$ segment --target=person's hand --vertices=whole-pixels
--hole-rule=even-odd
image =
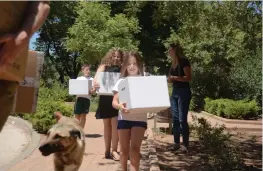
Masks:
[[[99,89],[100,87],[99,83],[95,80],[94,81],[94,87],[95,89]]]
[[[94,94],[96,90],[94,86],[90,91],[89,89],[89,94],[92,94],[90,95]]]
[[[13,62],[16,58],[17,54],[21,52],[29,43],[29,40],[26,33],[24,32],[20,32],[20,33],[16,35],[12,34],[8,34],[0,37],[0,43],[3,44],[0,50],[0,68],[5,68],[8,64],[12,64]]]
[[[167,79],[168,82],[171,83],[173,82],[173,76],[168,76]]]
[[[130,112],[129,111],[126,107],[126,103],[120,103],[119,105],[119,109],[122,113],[126,114]]]

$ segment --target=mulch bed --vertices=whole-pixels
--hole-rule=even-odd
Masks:
[[[154,136],[158,160],[159,158],[159,164],[161,171],[202,171],[206,164],[202,162],[202,157],[206,157],[205,151],[201,151],[201,147],[197,139],[190,138],[190,143],[189,150],[188,154],[183,154],[177,153],[175,154],[172,149],[173,145],[173,136],[163,133],[158,133]],[[247,165],[246,170],[251,171],[260,171],[262,167],[262,137],[258,137],[252,136],[245,134],[237,134],[231,138],[233,141],[238,143],[242,149],[242,157]],[[165,132],[168,130],[161,130]]]

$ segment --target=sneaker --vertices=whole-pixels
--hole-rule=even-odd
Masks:
[[[111,153],[107,151],[105,153],[105,159],[111,159]]]
[[[173,148],[174,151],[178,151],[176,150],[180,149],[180,144],[175,144]]]
[[[188,153],[188,147],[187,147],[183,145],[180,146],[180,144],[178,148],[178,144],[174,149],[174,152],[179,153],[185,153],[183,154]]]

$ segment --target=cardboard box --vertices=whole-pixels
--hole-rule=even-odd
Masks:
[[[128,77],[123,80],[119,85],[118,89],[119,99],[120,102],[125,102],[127,103],[127,107],[130,111],[130,113],[149,113],[153,112],[154,113],[166,109],[170,107],[170,100],[168,90],[167,80],[166,76],[148,76],[146,77]]]
[[[24,19],[24,15],[26,15],[26,10],[28,3],[27,1],[1,1],[0,4],[0,14],[1,18],[0,23],[0,36],[4,35],[8,33],[16,33],[21,27],[22,23]],[[8,65],[8,66],[4,71],[0,71],[0,79],[2,80],[17,81],[19,82],[24,80],[25,74],[25,70],[27,62],[28,54],[28,49],[29,45],[28,45],[18,53],[14,62],[13,63]],[[0,50],[3,45],[4,44],[0,44]]]
[[[120,77],[120,73],[114,72],[98,72],[97,79],[98,84],[99,82],[100,87],[97,91],[97,94],[102,95],[110,95],[112,96],[113,94],[112,90],[114,86]]]
[[[44,58],[44,54],[40,52],[33,51],[29,51],[28,56],[28,61],[26,67],[25,75],[26,75],[25,79],[21,82],[16,94],[16,98],[14,107],[13,111],[17,113],[32,113],[36,112],[36,109],[38,97],[39,84],[41,75],[43,68]]]
[[[84,80],[70,79],[69,82],[69,94],[72,95],[89,95],[89,90],[93,89],[92,88],[92,80]]]

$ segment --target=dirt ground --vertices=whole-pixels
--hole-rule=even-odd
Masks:
[[[157,154],[159,160],[159,164],[161,171],[202,171],[205,165],[200,159],[205,156],[205,152],[201,151],[200,145],[197,140],[198,139],[190,138],[189,150],[188,154],[183,154],[177,153],[175,154],[172,149],[173,145],[173,137],[174,136],[159,132],[154,135],[155,142]],[[246,170],[251,171],[257,171],[261,170],[262,166],[262,137],[255,136],[246,134],[242,134],[238,133],[233,136],[232,139],[233,141],[238,143],[242,149],[242,157],[244,160],[246,165],[249,166]]]

